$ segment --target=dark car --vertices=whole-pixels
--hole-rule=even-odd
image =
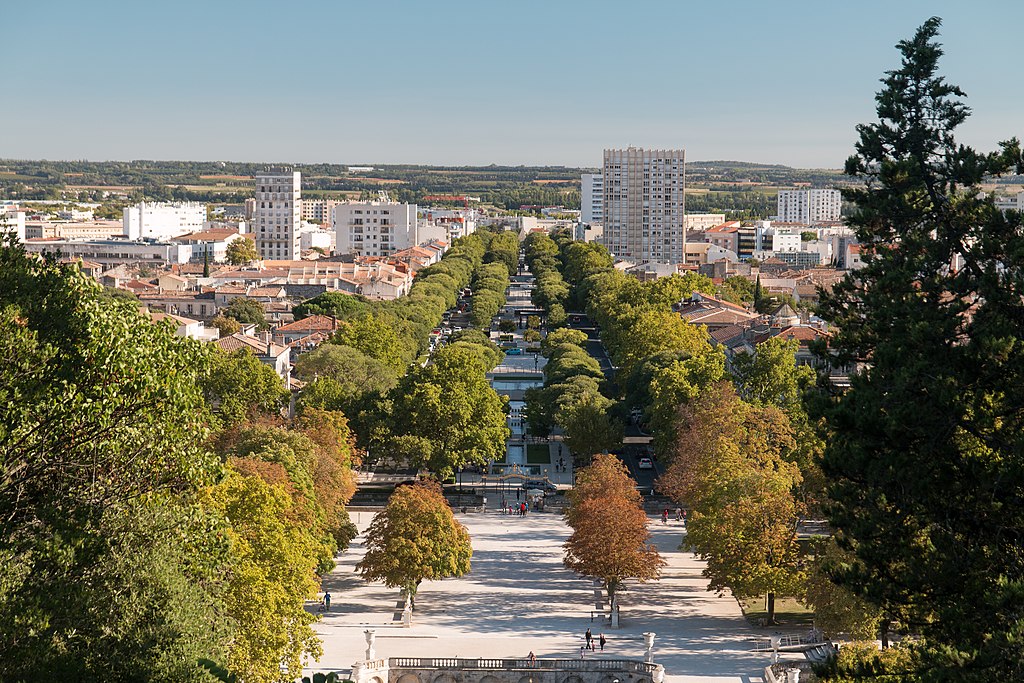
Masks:
[[[522,484],[522,488],[526,490],[533,489],[538,489],[543,491],[546,493],[555,493],[558,491],[557,486],[546,480],[527,480]]]

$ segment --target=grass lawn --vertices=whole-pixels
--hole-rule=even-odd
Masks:
[[[798,602],[796,598],[790,597],[776,597],[775,604],[775,618],[779,626],[810,628],[813,624],[813,611]],[[752,626],[759,626],[767,617],[764,596],[758,598],[738,601],[745,616]]]
[[[526,460],[527,464],[550,464],[550,450],[548,444],[527,444]]]

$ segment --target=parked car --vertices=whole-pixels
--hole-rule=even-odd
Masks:
[[[505,351],[506,355],[523,355],[523,349],[519,348],[510,348]]]
[[[526,480],[522,485],[523,490],[538,489],[543,491],[546,493],[554,493],[558,491],[557,486],[546,480]]]
[[[647,457],[641,457],[638,462],[638,469],[653,469],[653,462],[651,458]]]

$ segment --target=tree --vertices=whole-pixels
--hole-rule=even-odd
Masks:
[[[750,402],[776,405],[782,408],[800,407],[801,393],[814,381],[815,373],[809,366],[796,366],[795,355],[799,348],[799,343],[795,340],[788,340],[777,336],[760,343],[753,354],[741,353],[735,355],[732,362],[737,387],[741,397]]]
[[[431,365],[414,367],[389,394],[390,404],[386,417],[387,437],[377,448],[399,454],[417,466],[426,467],[440,478],[447,478],[454,469],[473,463],[479,464],[503,458],[508,434],[505,413],[505,400],[491,388],[484,374],[484,366],[478,354],[470,349],[447,346],[434,353]]]
[[[815,625],[831,638],[844,634],[856,640],[875,640],[883,616],[879,609],[846,589],[835,584],[832,579],[831,574],[837,566],[854,560],[849,553],[840,549],[833,537],[816,541],[813,546],[814,560],[809,570],[803,597],[803,601],[815,610]]]
[[[577,471],[577,486],[568,493],[570,506],[564,516],[574,531],[564,545],[564,564],[567,569],[602,581],[613,611],[618,611],[617,595],[627,580],[647,581],[657,579],[664,562],[650,538],[641,498],[623,463],[613,455],[596,455],[593,464]]]
[[[539,331],[535,329],[526,329],[523,335],[524,341],[529,343],[538,342],[541,340],[541,335]]]
[[[704,573],[712,590],[730,589],[738,598],[767,595],[768,621],[773,624],[775,595],[796,595],[802,582],[801,554],[795,534],[800,507],[792,494],[801,479],[798,468],[784,457],[794,446],[792,432],[785,414],[773,406],[755,407],[740,400],[730,384],[724,382],[680,410],[676,452],[665,474],[659,479],[658,487],[691,509],[687,540],[708,563]]]
[[[250,351],[242,348],[228,354],[218,348],[212,352],[206,375],[201,379],[200,385],[213,413],[226,425],[234,425],[259,415],[278,415],[289,399],[289,393],[282,380],[272,368],[262,362]]]
[[[550,332],[544,339],[542,343],[542,351],[546,357],[552,349],[563,344],[572,344],[584,349],[588,340],[587,334],[579,330],[565,329],[561,329]]]
[[[239,296],[234,299],[224,308],[220,311],[220,315],[234,320],[244,325],[255,325],[262,330],[268,328],[265,309],[262,303],[254,299],[250,299],[243,296]]]
[[[226,248],[226,258],[228,263],[232,265],[243,265],[259,259],[259,255],[254,241],[248,237],[243,237],[233,240]]]
[[[732,276],[725,279],[718,290],[718,295],[723,299],[730,302],[741,305],[754,302],[754,285],[748,278],[741,276]]]
[[[560,409],[554,417],[565,433],[564,440],[566,446],[573,455],[575,464],[582,465],[588,464],[593,455],[620,447],[622,443],[625,428],[621,421],[609,415],[609,408],[613,405],[612,401],[599,394],[588,393],[583,398]]]
[[[210,325],[218,329],[221,338],[235,334],[241,331],[241,325],[235,318],[226,317],[220,313],[211,320]]]
[[[311,390],[311,385],[307,385],[300,396],[300,403],[308,404],[318,389],[322,390],[329,379],[332,391],[330,401],[316,403],[315,407],[338,409],[349,415],[355,415],[364,405],[364,399],[383,396],[397,383],[398,375],[395,369],[355,348],[337,344],[323,344],[316,349],[301,355],[296,359],[295,368],[296,376],[305,381],[318,383],[317,388]]]
[[[0,454],[0,669],[3,680],[33,680],[43,671],[60,679],[88,681],[125,680],[143,671],[160,680],[199,681],[199,676],[187,663],[199,656],[217,656],[230,635],[230,626],[219,619],[226,562],[224,544],[216,539],[217,520],[192,505],[194,496],[217,477],[219,462],[204,446],[209,431],[198,380],[208,359],[208,347],[175,336],[170,325],[154,324],[132,304],[105,299],[99,284],[69,266],[27,255],[21,247],[0,245]]]
[[[415,484],[398,486],[391,496],[385,509],[375,515],[366,533],[366,553],[356,567],[366,581],[381,581],[388,587],[402,589],[413,609],[415,596],[421,581],[461,576],[469,572],[472,550],[469,534],[465,527],[456,520],[438,484],[422,481]]]
[[[349,346],[379,361],[396,372],[402,372],[407,364],[398,335],[391,324],[381,316],[370,314],[350,320],[341,327],[332,339],[332,343]]]
[[[969,116],[960,90],[938,75],[940,20],[932,17],[908,40],[899,42],[902,66],[887,73],[876,99],[879,122],[857,126],[860,138],[845,171],[864,185],[846,195],[856,206],[848,219],[867,255],[866,266],[823,297],[822,315],[839,328],[824,359],[864,370],[851,375],[851,388],[821,406],[830,428],[822,466],[829,479],[830,517],[843,547],[856,559],[834,575],[838,582],[888,613],[905,613],[909,628],[923,636],[924,669],[929,680],[1010,680],[1019,677],[1024,664],[1017,643],[1024,603],[1024,564],[1018,542],[1024,532],[1022,497],[1024,437],[1024,347],[1021,343],[1024,239],[1020,212],[1002,213],[979,187],[999,174],[1024,171],[1019,142],[1004,142],[999,152],[983,154],[956,142],[953,131]]]
[[[506,333],[513,333],[516,329],[516,323],[512,320],[500,320],[498,327],[499,331]]]
[[[297,320],[306,318],[312,315],[325,315],[342,320],[346,320],[364,312],[367,308],[367,302],[363,297],[342,292],[325,292],[294,307],[293,314]]]
[[[230,523],[229,537],[234,557],[226,600],[226,615],[239,626],[231,646],[228,659],[229,667],[247,681],[273,683],[280,680],[282,663],[293,675],[301,671],[303,659],[307,656],[318,658],[323,650],[311,626],[317,617],[305,609],[305,600],[315,596],[318,585],[315,573],[318,553],[314,539],[289,517],[295,503],[283,484],[271,485],[262,476],[246,476],[230,470],[228,476],[209,492],[208,505],[220,511]]]

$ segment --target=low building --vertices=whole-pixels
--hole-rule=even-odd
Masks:
[[[169,202],[163,203],[141,202],[123,210],[123,235],[129,239],[144,239],[164,240],[182,235],[201,231],[207,218],[207,212],[205,204],[190,202]]]
[[[260,361],[274,369],[288,387],[290,381],[290,348],[284,345],[276,344],[270,340],[269,333],[264,333],[262,337],[256,337],[240,332],[220,339],[216,342],[221,349],[229,353],[242,349],[254,354]]]
[[[191,261],[197,263],[221,263],[227,260],[227,250],[229,245],[236,240],[244,238],[238,230],[230,228],[210,228],[195,232],[188,233],[171,239],[172,243],[187,245],[192,248]]]
[[[49,253],[96,262],[108,269],[121,264],[142,264],[156,268],[188,263],[192,255],[192,246],[183,244],[120,240],[79,240],[56,238],[44,238],[40,239],[26,239],[25,244],[26,250],[32,253]]]

